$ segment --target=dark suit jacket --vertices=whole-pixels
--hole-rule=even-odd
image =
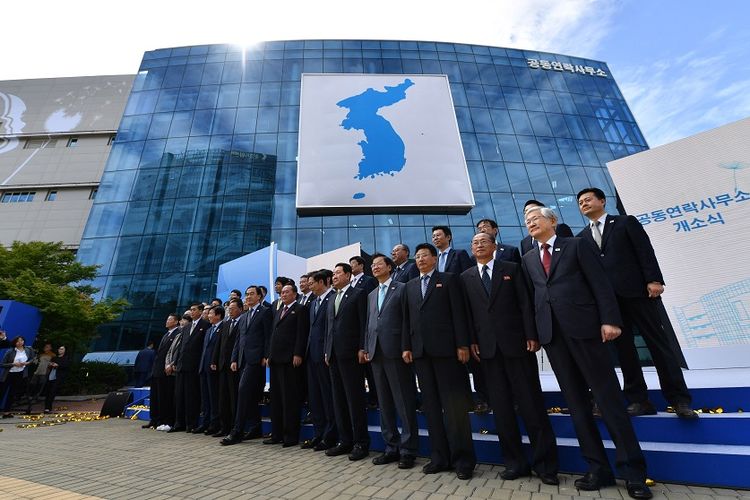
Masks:
[[[462,249],[458,250],[451,248],[448,253],[444,272],[459,275],[474,264],[466,251]]]
[[[410,261],[405,261],[400,267],[400,271],[398,268],[394,269],[391,276],[394,281],[398,281],[403,283],[407,282],[415,277],[419,276],[419,272],[414,262]]]
[[[526,340],[538,340],[530,297],[520,265],[495,259],[493,266],[490,296],[486,294],[479,270],[476,265],[464,272],[461,277],[464,288],[470,329],[473,343],[478,343],[480,348],[480,358],[491,359],[500,353],[507,357],[519,357],[528,355],[526,348]]]
[[[270,342],[270,358],[276,363],[291,363],[294,356],[304,357],[306,349],[308,333],[309,333],[309,319],[308,312],[305,306],[301,306],[297,302],[293,302],[289,307],[287,312],[282,319],[283,305],[274,315],[274,319],[272,332]]]
[[[382,307],[379,312],[378,307],[379,286],[369,293],[367,300],[367,320],[365,350],[369,355],[370,361],[376,356],[376,346],[379,345],[383,356],[392,359],[400,359],[402,354],[402,336],[404,325],[402,299],[406,284],[392,280],[387,290]]]
[[[360,289],[349,286],[341,300],[338,314],[334,314],[335,306],[335,291],[328,301],[326,342],[325,347],[325,353],[330,361],[334,353],[339,357],[356,359],[358,351],[364,348],[366,321],[366,294]]]
[[[377,280],[371,276],[364,274],[358,279],[355,288],[360,289],[365,293],[365,295],[369,294],[372,290],[378,286]]]
[[[238,362],[238,368],[242,369],[246,363],[253,364],[259,364],[263,358],[268,358],[270,347],[270,340],[273,323],[273,315],[272,311],[269,307],[259,306],[252,318],[246,312],[241,318],[239,333],[232,352],[231,362]]]
[[[663,277],[648,235],[635,217],[631,216],[617,216],[607,215],[602,232],[602,246],[600,250],[593,238],[590,226],[583,229],[578,235],[590,243],[595,252],[599,254],[605,271],[615,289],[616,294],[623,297],[647,297],[647,284],[651,282],[658,282],[664,284]]]
[[[134,362],[133,369],[134,373],[149,372],[153,369],[153,363],[156,355],[155,350],[150,348],[146,348],[139,351]]]
[[[407,283],[404,295],[404,314],[405,330],[402,336],[402,351],[412,351],[414,358],[419,358],[426,354],[437,357],[455,357],[457,347],[470,347],[470,340],[461,283],[458,275],[443,273],[435,270],[429,282],[424,300],[421,291],[421,278],[417,277]]]
[[[176,364],[176,372],[198,372],[200,360],[202,355],[203,342],[205,333],[211,325],[207,320],[200,318],[192,332],[191,331],[192,323],[185,326],[182,330],[182,339],[180,343],[180,354]]]
[[[166,359],[167,353],[179,331],[179,327],[176,327],[171,333],[167,332],[162,338],[157,349],[152,370],[152,378],[157,378],[166,377],[165,370]]]
[[[231,358],[235,343],[240,329],[240,325],[242,321],[242,316],[240,316],[234,328],[231,327],[231,319],[227,321],[223,321],[217,333],[217,342],[213,352],[212,360],[212,364],[216,365],[218,371],[226,371],[230,370]]]
[[[213,325],[209,327],[204,337],[203,352],[199,369],[199,373],[205,372],[210,373],[210,365],[212,364],[213,356],[217,343],[223,322],[218,324],[218,328],[211,337],[210,333]]]
[[[600,328],[602,324],[608,324],[622,326],[622,322],[615,294],[596,255],[589,244],[580,238],[557,238],[551,251],[552,256],[549,279],[545,274],[542,264],[538,247],[526,253],[523,257],[523,267],[529,288],[532,292],[534,297],[536,324],[540,342],[545,345],[551,341],[553,329],[553,313],[564,335],[574,338],[598,338],[601,334]]]
[[[335,292],[330,292],[325,295],[319,308],[316,313],[314,303],[317,299],[311,300],[309,308],[309,316],[310,330],[308,340],[307,358],[312,361],[319,362],[323,362],[325,357],[325,348],[327,329],[326,322],[330,298],[335,296]]]
[[[556,234],[558,237],[563,237],[567,238],[574,237],[574,235],[572,231],[568,225],[563,223],[559,223],[556,228]],[[532,237],[528,235],[522,239],[520,243],[521,251],[522,255],[526,253],[533,248]]]

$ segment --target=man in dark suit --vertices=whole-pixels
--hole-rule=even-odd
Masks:
[[[238,375],[239,381],[234,425],[228,435],[221,440],[221,445],[233,445],[245,439],[256,439],[262,437],[260,410],[259,406],[265,381],[265,371],[270,345],[270,339],[273,321],[273,314],[270,307],[264,306],[261,300],[261,292],[259,286],[251,286],[246,289],[245,302],[247,310],[240,318],[238,326],[238,335],[231,356],[230,370]],[[250,420],[250,430],[245,434],[245,424]]]
[[[578,235],[589,242],[600,257],[606,274],[614,288],[624,323],[623,334],[615,340],[624,380],[624,392],[629,402],[628,413],[632,416],[656,414],[656,409],[648,399],[647,387],[634,341],[633,326],[637,327],[652,356],[664,397],[672,406],[679,417],[688,419],[699,418],[690,406],[691,396],[685,382],[678,357],[666,337],[659,311],[661,301],[660,297],[664,290],[664,280],[653,248],[646,232],[634,216],[613,216],[606,213],[606,196],[600,188],[587,188],[578,193],[578,202],[581,213],[591,221],[589,226],[581,231]]]
[[[190,305],[189,312],[193,320],[182,328],[179,350],[174,367],[176,372],[175,391],[175,403],[176,407],[175,426],[168,432],[191,431],[197,427],[201,403],[200,392],[200,380],[198,371],[201,357],[204,337],[210,325],[208,321],[202,318],[204,304],[196,302]]]
[[[634,498],[651,498],[651,492],[645,484],[646,466],[644,457],[624,405],[621,390],[605,343],[619,337],[622,322],[614,292],[589,244],[580,238],[558,238],[555,234],[556,217],[552,209],[535,207],[526,213],[525,223],[531,235],[540,245],[523,255],[523,269],[535,302],[535,319],[540,342],[544,347],[568,405],[583,457],[589,463],[589,470],[584,477],[575,481],[576,488],[588,491],[615,484],[615,479],[591,410],[590,391],[599,408],[616,448],[616,464],[621,477],[625,479],[629,495]]]
[[[521,261],[521,256],[518,248],[511,245],[501,243],[498,241],[499,237],[499,227],[495,221],[491,219],[482,219],[476,224],[477,232],[489,234],[496,243],[496,250],[492,257],[493,260],[498,260],[512,262],[516,263],[520,265]],[[475,263],[476,261],[475,255],[471,258]]]
[[[366,296],[363,290],[350,286],[351,272],[350,264],[339,263],[334,267],[333,284],[337,294],[329,300],[327,315],[327,330],[325,348],[326,361],[330,371],[334,408],[339,439],[338,444],[324,452],[329,456],[337,456],[349,453],[349,460],[361,460],[369,455],[370,439],[367,426],[364,381],[364,332],[366,325]]]
[[[460,276],[464,287],[472,339],[471,353],[484,372],[485,379],[494,381],[487,386],[506,469],[501,474],[502,479],[510,480],[529,475],[530,468],[522,447],[521,435],[513,408],[517,404],[532,446],[532,467],[545,485],[558,485],[558,457],[555,437],[547,413],[542,394],[535,352],[539,350],[540,346],[533,318],[533,311],[521,268],[517,263],[493,259],[496,248],[495,239],[488,234],[480,232],[472,238],[472,252],[478,263]]]
[[[143,387],[151,385],[151,377],[154,361],[156,354],[153,340],[150,340],[145,348],[139,351],[134,362],[133,370],[135,378],[134,383],[134,387]]]
[[[448,226],[434,226],[432,229],[432,242],[438,252],[438,257],[436,269],[440,272],[447,272],[459,275],[464,271],[473,265],[472,261],[465,250],[455,250],[451,247],[452,241],[452,232]]]
[[[535,247],[535,243],[530,235],[528,235],[522,239],[520,243],[521,254],[523,255]],[[556,235],[559,237],[574,237],[573,233],[569,226],[563,223],[558,223],[556,230]],[[546,207],[543,203],[537,200],[531,199],[524,204],[524,215],[530,208],[539,207]]]
[[[391,279],[391,271],[394,266],[393,261],[385,255],[377,253],[372,256],[372,270],[379,286],[368,295],[367,322],[365,352],[366,359],[371,365],[380,404],[380,422],[382,435],[386,446],[384,453],[373,459],[373,464],[380,465],[398,461],[398,467],[402,469],[413,468],[418,448],[418,431],[416,411],[416,386],[412,369],[402,360],[402,337],[404,328],[402,300],[405,284]],[[402,425],[403,432],[399,432],[396,419],[397,413]]]
[[[326,321],[329,302],[334,294],[331,288],[331,281],[332,273],[327,270],[321,270],[311,274],[310,285],[314,295],[310,302],[309,308],[310,326],[305,362],[308,379],[308,400],[314,431],[313,438],[302,444],[301,448],[322,451],[335,446],[338,440],[329,369],[325,362]]]
[[[365,260],[360,256],[352,256],[349,261],[352,270],[351,285],[352,287],[362,289],[367,296],[373,289],[377,287],[377,280],[371,276],[366,275],[364,272],[364,268],[366,264]]]
[[[419,273],[414,263],[409,260],[410,250],[407,244],[401,243],[397,243],[393,248],[391,252],[391,258],[393,261],[395,266],[391,275],[391,279],[404,283],[418,276]]]
[[[430,474],[455,468],[459,480],[471,479],[476,462],[468,413],[471,403],[467,371],[463,365],[468,362],[470,341],[461,283],[458,275],[439,272],[436,268],[438,258],[436,247],[423,242],[416,249],[416,264],[421,276],[407,282],[404,299],[404,319],[407,329],[402,336],[402,357],[407,364],[414,362],[422,395],[422,408],[426,415],[431,448],[431,461],[423,467],[423,473]]]
[[[240,325],[244,310],[242,300],[234,296],[229,302],[228,308],[228,320],[221,323],[217,344],[214,350],[211,367],[218,375],[218,404],[220,420],[220,428],[213,433],[216,437],[229,435],[234,427],[234,420],[236,413],[236,405],[239,386],[239,376],[237,372],[231,370],[231,358],[241,327]]]
[[[165,324],[167,331],[160,341],[153,364],[151,376],[150,401],[150,421],[142,428],[156,428],[163,425],[167,425],[171,428],[174,424],[174,377],[165,374],[166,356],[179,329],[179,314],[169,314]]]
[[[270,368],[272,396],[271,405],[272,434],[270,438],[263,441],[264,444],[275,444],[282,443],[284,447],[295,446],[299,440],[301,401],[300,392],[303,358],[306,348],[309,325],[307,310],[296,302],[298,288],[293,284],[283,286],[281,293],[282,308],[274,315],[274,325],[271,336],[268,363]]]
[[[219,331],[223,323],[225,312],[223,306],[211,306],[208,312],[208,320],[211,325],[204,338],[203,351],[199,367],[199,372],[201,384],[201,394],[203,419],[201,426],[192,432],[196,433],[213,434],[219,430],[220,423],[219,412],[219,377],[217,372],[211,368],[215,348],[218,343]]]

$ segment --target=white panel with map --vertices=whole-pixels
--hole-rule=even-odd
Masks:
[[[296,207],[300,214],[349,213],[399,211],[465,213],[475,206],[447,77],[443,75],[321,74],[302,74]]]

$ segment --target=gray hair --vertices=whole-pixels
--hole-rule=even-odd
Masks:
[[[525,214],[527,218],[532,212],[540,212],[540,215],[545,218],[551,220],[555,225],[558,219],[554,211],[550,208],[546,207],[541,207],[537,206],[535,207],[530,207]]]

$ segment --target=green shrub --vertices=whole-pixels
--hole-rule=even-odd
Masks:
[[[126,383],[128,378],[125,369],[118,364],[98,361],[87,361],[78,363],[71,366],[60,390],[60,394],[65,395],[74,395],[105,394],[123,387]]]

